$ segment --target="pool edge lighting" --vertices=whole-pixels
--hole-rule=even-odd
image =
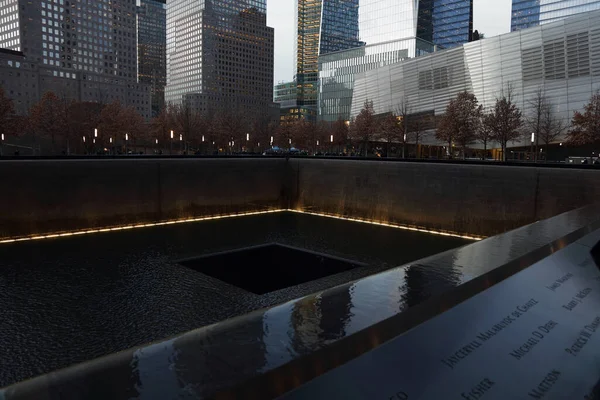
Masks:
[[[271,210],[253,211],[220,215],[215,215],[184,219],[163,221],[154,223],[141,223],[129,225],[97,228],[91,229],[56,233],[38,234],[25,237],[14,237],[0,238],[0,244],[5,244],[29,241],[34,241],[67,237],[129,230],[153,227],[173,225],[242,217],[271,214],[285,212],[289,212],[340,220],[399,229],[417,232],[464,239],[478,241],[485,239],[485,237],[473,236],[450,232],[437,231],[428,229],[384,222],[358,218],[346,217],[340,215],[323,213],[294,209],[273,209]]]
[[[289,209],[285,211],[301,214],[303,214],[321,217],[360,223],[387,227],[417,232],[464,239],[479,241],[485,239],[485,237],[473,236],[450,232],[439,231],[416,227],[371,220],[348,217],[345,217],[340,215],[315,212],[295,209]]]
[[[84,235],[129,230],[152,227],[199,222],[206,221],[258,215],[272,214],[287,211],[284,209],[275,209],[271,210],[267,210],[236,213],[221,215],[214,215],[202,217],[190,218],[179,220],[172,220],[153,223],[143,223],[131,225],[108,227],[57,233],[40,234],[24,237],[4,238],[0,239],[0,244],[4,244],[28,241],[33,241],[58,238]]]

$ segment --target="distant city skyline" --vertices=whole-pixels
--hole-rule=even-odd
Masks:
[[[292,79],[294,74],[294,65],[295,19],[295,0],[267,0],[268,20],[268,25],[275,28],[275,61],[274,82],[288,81]],[[484,33],[486,37],[490,37],[510,32],[512,0],[474,0],[474,29]]]

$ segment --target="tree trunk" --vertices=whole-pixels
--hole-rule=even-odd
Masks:
[[[507,159],[506,154],[506,143],[503,142],[501,145],[502,151],[502,161],[505,162],[506,162]]]
[[[484,140],[483,144],[484,146],[483,159],[484,161],[487,160],[487,140]]]
[[[448,147],[447,156],[450,160],[451,159],[453,158],[452,149],[452,140],[450,139],[448,143]]]

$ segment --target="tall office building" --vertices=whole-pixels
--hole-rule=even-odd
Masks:
[[[39,95],[48,90],[75,100],[109,102],[117,99],[127,105],[134,106],[144,117],[150,117],[150,103],[147,88],[138,84],[137,74],[136,27],[136,6],[134,0],[43,0],[1,0],[0,5],[0,47],[19,52],[19,64],[34,65],[39,75],[36,91]]]
[[[137,30],[138,38],[138,71],[139,81],[150,86],[152,101],[152,111],[153,115],[157,115],[164,106],[164,90],[166,83],[166,7],[165,0],[138,0]]]
[[[167,5],[167,84],[165,95],[167,103],[180,104],[187,101],[201,111],[215,110],[222,107],[256,111],[267,110],[272,105],[273,90],[274,30],[266,25],[266,0],[170,0]]]
[[[600,0],[512,0],[512,7],[511,31],[514,31],[560,20],[567,17],[591,11],[600,9]]]
[[[329,91],[330,100],[338,106],[344,102],[342,98],[335,99],[331,96],[344,96],[343,91],[352,90],[351,84],[354,74],[366,69],[397,62],[407,57],[413,57],[433,51],[435,46],[446,48],[457,46],[471,40],[473,25],[473,4],[471,0],[297,0],[297,19],[296,80],[298,88],[298,106],[302,115],[311,115],[312,108],[321,108],[322,102],[318,100],[319,94]],[[344,113],[335,108],[326,112],[331,120],[349,113],[349,107],[346,103]],[[328,84],[329,88],[324,89],[323,84]],[[330,80],[335,75],[340,79]]]

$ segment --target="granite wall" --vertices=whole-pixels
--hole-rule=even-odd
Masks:
[[[489,236],[559,214],[600,200],[600,171],[591,169],[569,169],[534,167],[369,161],[326,159],[227,158],[223,159],[156,159],[1,161],[0,166],[0,238],[61,231],[147,222],[274,208],[293,208],[351,216],[418,226],[432,229]]]
[[[512,166],[454,164],[446,163],[405,163],[370,161],[310,159],[297,159],[291,161],[298,178],[296,207],[302,209],[418,226],[433,229],[487,236],[496,234],[568,211],[600,200],[600,170]]]

